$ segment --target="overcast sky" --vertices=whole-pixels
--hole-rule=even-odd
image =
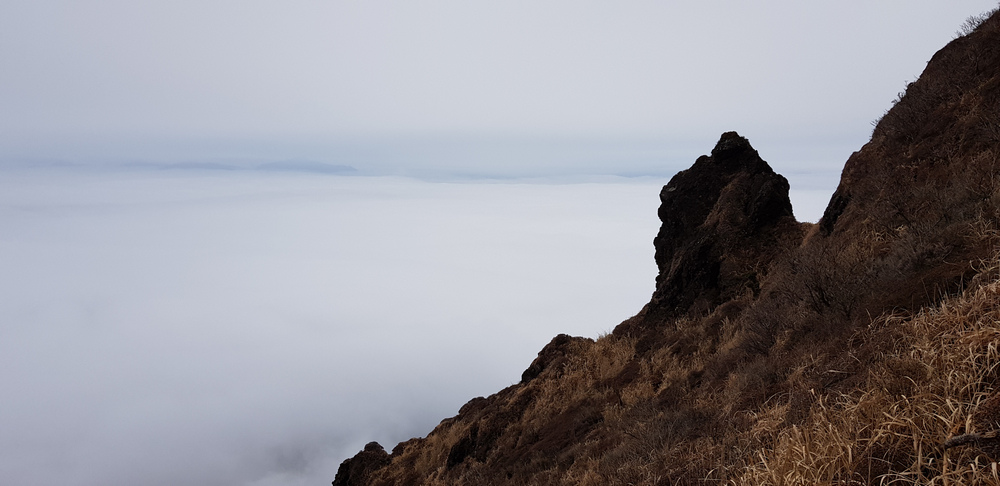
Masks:
[[[483,157],[477,141],[496,138],[557,140],[579,148],[600,139],[622,144],[603,163],[633,157],[637,141],[656,146],[655,155],[666,158],[670,147],[685,147],[685,161],[709,150],[722,131],[738,130],[765,155],[804,143],[818,151],[831,146],[829,157],[796,163],[838,165],[870,135],[870,124],[968,17],[996,6],[994,0],[805,2],[799,1],[742,2],[446,1],[247,1],[9,0],[0,3],[0,159],[8,161],[185,160],[209,157],[316,160],[365,167],[367,156],[384,173],[386,165],[427,164],[455,153],[438,147],[422,162],[398,153],[384,156],[386,140],[402,141],[404,154],[429,138],[443,145],[464,136],[473,147],[445,165],[450,171],[481,172],[498,161]],[[380,145],[384,157],[356,147]],[[651,165],[645,162],[621,170],[650,171]],[[510,151],[532,152],[523,143]]]

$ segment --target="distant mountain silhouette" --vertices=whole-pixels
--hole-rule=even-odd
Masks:
[[[357,169],[348,165],[341,165],[305,160],[291,160],[287,161],[263,163],[255,167],[257,170],[290,172],[306,172],[336,174],[346,174],[356,172]]]

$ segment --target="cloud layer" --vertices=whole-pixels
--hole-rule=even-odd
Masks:
[[[9,172],[0,180],[0,255],[0,385],[6,392],[0,422],[0,475],[15,484],[303,484],[330,481],[338,463],[371,439],[388,444],[423,434],[471,397],[489,394],[515,381],[540,347],[559,331],[595,337],[638,310],[651,293],[655,272],[650,241],[658,225],[655,213],[661,179],[569,184],[433,183],[401,179],[234,172],[174,171],[88,172],[49,170]]]

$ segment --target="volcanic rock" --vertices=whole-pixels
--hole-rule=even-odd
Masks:
[[[688,313],[704,313],[741,292],[759,292],[759,275],[778,252],[799,242],[803,231],[794,218],[788,194],[789,186],[786,179],[773,171],[746,139],[735,132],[723,133],[710,156],[699,157],[692,167],[676,174],[661,190],[658,214],[662,224],[654,240],[655,258],[658,269],[655,292],[640,317],[629,321],[615,330],[616,335],[634,333],[636,326],[642,327]]]

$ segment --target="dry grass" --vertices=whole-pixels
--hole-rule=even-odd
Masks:
[[[783,428],[775,434],[773,448],[759,451],[757,463],[749,466],[733,483],[744,485],[852,484],[1000,484],[997,464],[971,447],[944,450],[941,445],[949,437],[968,432],[988,432],[974,429],[972,418],[978,404],[997,391],[1000,375],[1000,282],[991,282],[907,320],[891,316],[878,319],[862,332],[875,336],[895,336],[898,340],[889,350],[881,364],[871,369],[867,382],[855,393],[816,400],[804,425]],[[780,406],[774,406],[770,412],[780,415]]]

